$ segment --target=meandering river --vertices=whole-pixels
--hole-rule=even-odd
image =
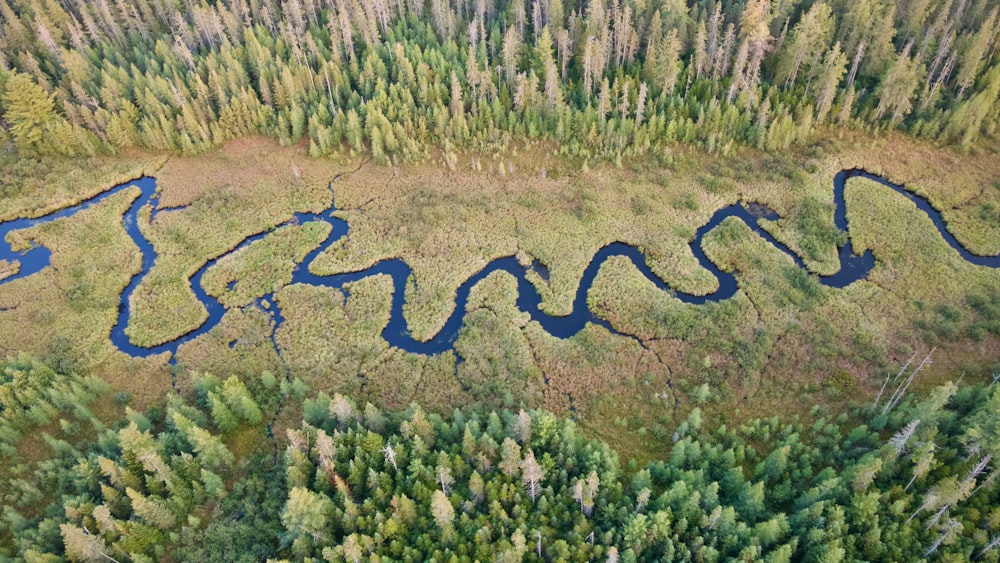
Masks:
[[[630,260],[642,274],[662,290],[670,291],[683,302],[697,304],[728,299],[736,293],[738,286],[734,275],[721,270],[709,260],[702,249],[703,237],[727,217],[736,217],[744,222],[759,235],[786,254],[800,267],[804,267],[802,259],[759,226],[759,218],[775,219],[779,217],[766,208],[738,203],[717,210],[708,222],[699,228],[689,246],[699,263],[717,278],[719,286],[715,292],[701,296],[687,294],[672,289],[650,270],[643,255],[637,248],[621,242],[612,243],[600,249],[586,267],[576,293],[571,314],[558,317],[547,315],[539,309],[541,299],[537,290],[527,279],[526,273],[533,266],[523,267],[513,256],[495,259],[457,288],[454,311],[443,327],[431,340],[424,342],[412,339],[403,315],[405,286],[412,269],[403,261],[396,259],[382,261],[362,271],[324,276],[309,272],[309,266],[317,256],[348,233],[348,223],[333,216],[334,206],[320,213],[297,213],[285,224],[324,221],[333,226],[330,235],[315,249],[306,256],[294,273],[292,282],[341,289],[347,284],[373,275],[386,274],[392,278],[394,287],[390,320],[381,334],[389,345],[420,354],[436,354],[452,349],[463,322],[468,297],[472,287],[494,271],[506,271],[515,277],[518,287],[517,306],[552,335],[562,338],[573,336],[590,322],[613,330],[609,323],[593,314],[587,306],[586,296],[602,264],[610,257],[622,256]],[[248,237],[230,252],[210,260],[191,277],[191,288],[208,313],[208,318],[196,329],[158,346],[142,347],[134,345],[124,333],[131,315],[129,298],[153,266],[158,253],[138,228],[138,217],[145,206],[151,206],[151,220],[160,209],[154,177],[143,177],[116,186],[76,205],[33,219],[17,219],[0,224],[0,259],[20,262],[19,272],[0,281],[0,286],[37,273],[50,265],[51,251],[40,244],[21,252],[14,252],[6,239],[9,233],[73,215],[135,185],[142,192],[123,215],[123,227],[141,251],[143,269],[132,278],[120,297],[117,321],[111,332],[111,342],[124,353],[137,357],[176,351],[180,345],[209,331],[219,323],[226,310],[220,302],[206,293],[201,284],[202,275],[220,259],[266,236],[267,231]],[[907,197],[932,220],[943,239],[967,262],[1000,269],[1000,256],[978,256],[965,249],[946,228],[940,213],[925,199],[877,175],[858,169],[840,171],[834,178],[835,226],[847,232],[846,207],[844,193],[846,179],[853,177],[868,178]],[[861,255],[854,255],[850,239],[839,249],[840,269],[835,275],[818,278],[824,285],[840,288],[865,277],[874,266],[876,260],[870,250]],[[273,303],[275,330],[284,320],[272,295],[263,297]]]

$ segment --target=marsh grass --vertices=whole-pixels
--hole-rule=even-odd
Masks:
[[[675,388],[691,392],[707,383],[721,405],[739,404],[752,413],[784,401],[804,407],[811,401],[851,401],[872,392],[873,372],[879,373],[912,351],[940,341],[954,341],[971,332],[983,341],[968,348],[985,354],[997,341],[986,327],[991,300],[981,296],[997,286],[996,270],[969,265],[945,244],[929,221],[908,200],[870,181],[852,178],[847,188],[850,231],[859,252],[872,247],[879,262],[870,277],[841,290],[826,288],[738,220],[729,218],[705,237],[704,247],[710,258],[723,269],[736,272],[741,289],[731,301],[699,307],[688,306],[657,289],[623,258],[611,259],[600,271],[589,296],[590,307],[619,330],[639,336],[671,366]],[[924,303],[925,316],[914,315],[916,302]],[[980,295],[966,305],[965,294]],[[921,327],[935,327],[930,337]]]
[[[960,306],[966,293],[981,293],[996,287],[998,277],[995,269],[969,264],[941,238],[931,220],[909,200],[866,179],[851,178],[845,190],[849,221],[856,251],[872,249],[879,261],[879,265],[869,278],[904,300]]]
[[[163,156],[141,153],[136,151],[114,157],[64,158],[47,158],[43,161],[8,153],[0,154],[0,222],[22,217],[37,217],[73,205],[91,197],[117,184],[145,175],[153,175],[167,158]]]
[[[533,358],[529,342],[522,329],[531,317],[527,314],[516,307],[517,292],[516,280],[504,272],[494,272],[473,288],[468,302],[464,324],[455,345],[455,350],[465,360],[457,366],[457,377],[469,397],[477,403],[490,408],[514,407],[520,405],[540,406],[543,402],[544,384],[542,371]]]
[[[332,165],[327,161],[310,161],[293,149],[277,149],[261,141],[243,140],[198,157],[171,159],[158,174],[158,186],[162,192],[160,206],[166,208],[150,223],[148,211],[140,217],[140,228],[159,254],[157,261],[133,294],[131,304],[133,314],[126,332],[133,343],[142,346],[152,346],[175,338],[201,325],[207,314],[190,289],[190,277],[206,262],[234,248],[248,236],[277,226],[299,211],[317,212],[329,206],[331,195],[327,187],[332,174]],[[176,205],[189,205],[177,210],[165,209]]]
[[[455,378],[455,355],[450,352],[433,356],[412,354],[388,346],[381,334],[389,319],[393,286],[388,276],[374,276],[349,285],[345,288],[349,294],[334,289],[293,284],[282,289],[276,296],[286,320],[275,334],[285,365],[290,372],[299,376],[314,389],[330,392],[349,393],[382,407],[404,407],[414,401],[447,411],[468,402]]]
[[[883,190],[865,179],[851,179],[845,191],[852,234],[857,230],[857,244],[874,251],[880,263],[868,278],[882,290],[881,306],[865,307],[866,315],[887,327],[885,334],[903,334],[892,339],[916,350],[953,343],[954,348],[967,350],[966,361],[976,364],[975,358],[985,354],[994,354],[998,341],[996,333],[985,329],[990,326],[988,315],[984,325],[984,296],[996,295],[999,283],[996,270],[967,263],[938,236],[932,222],[908,200],[897,194]],[[951,353],[945,348],[939,356]]]
[[[321,389],[330,389],[360,397],[363,372],[379,362],[390,348],[381,336],[381,331],[388,322],[391,303],[392,280],[385,276],[377,276],[359,281],[349,287],[350,297],[338,290],[294,284],[283,289],[275,296],[286,320],[276,333],[276,340],[282,351],[289,369],[303,377],[307,383],[320,382]]]
[[[301,225],[290,225],[279,228],[265,237],[236,252],[223,257],[202,276],[202,284],[208,294],[219,299],[222,304],[228,308],[243,306],[290,283],[296,266],[312,250],[320,245],[330,233],[331,227],[328,223],[316,221]]]
[[[542,309],[551,314],[567,314],[584,268],[600,247],[618,240],[646,248],[656,272],[687,291],[707,293],[713,289],[712,279],[699,269],[684,240],[674,234],[678,225],[686,225],[689,234],[726,200],[697,189],[693,176],[677,176],[664,183],[637,179],[631,171],[600,167],[586,172],[565,164],[556,175],[550,162],[544,176],[539,173],[541,166],[523,155],[514,168],[517,172],[491,175],[485,166],[478,171],[459,166],[455,172],[428,164],[410,165],[391,170],[369,166],[335,185],[339,214],[351,224],[350,236],[319,257],[313,268],[318,274],[360,270],[382,259],[400,257],[412,267],[415,281],[407,286],[407,304],[404,312],[414,337],[426,340],[438,331],[451,313],[456,289],[462,282],[495,258],[522,253],[549,266],[549,279],[532,278],[543,297]],[[672,208],[669,202],[685,195],[696,198],[697,210]]]
[[[263,371],[279,372],[283,366],[271,341],[274,325],[271,315],[255,305],[228,310],[218,325],[203,335],[179,346],[177,353],[178,364],[184,367],[196,367],[198,371],[211,373],[224,378],[235,374],[245,381],[256,379]]]
[[[10,277],[17,274],[20,269],[20,263],[17,261],[0,260],[0,280]]]

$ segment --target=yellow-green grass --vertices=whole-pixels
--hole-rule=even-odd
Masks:
[[[76,204],[117,184],[145,175],[154,175],[167,157],[134,151],[122,155],[84,158],[50,158],[40,161],[9,154],[0,157],[0,222],[22,217],[37,217]]]
[[[916,321],[936,325],[939,333],[951,326],[947,319],[939,318],[937,311],[947,307],[966,320],[976,316],[966,304],[966,296],[970,294],[987,295],[1000,292],[1000,275],[997,270],[968,263],[940,237],[930,219],[906,198],[864,179],[853,179],[848,182],[845,195],[848,202],[848,217],[857,250],[872,249],[879,261],[868,279],[892,297],[881,297],[864,304],[856,299],[869,318],[877,319],[887,327],[900,326],[913,327]],[[995,339],[988,339],[984,342],[962,342],[971,357],[989,348]],[[891,310],[886,304],[894,302],[898,305]],[[926,341],[928,337],[925,331],[919,335]]]
[[[663,339],[696,340],[705,336],[698,332],[707,324],[719,305],[711,304],[702,306],[685,304],[668,292],[661,290],[643,276],[626,257],[613,257],[602,266],[588,295],[588,306],[600,317],[608,320],[616,329],[648,342]],[[737,321],[758,315],[742,293],[738,293],[731,301],[736,304],[738,310]]]
[[[913,300],[936,296],[940,301],[955,302],[962,300],[962,289],[980,292],[997,287],[999,275],[996,269],[971,265],[943,240],[931,220],[908,199],[867,179],[853,178],[848,181],[845,191],[849,222],[856,251],[873,250],[881,263],[870,277],[873,282],[889,289],[902,299]]]
[[[457,366],[457,378],[474,402],[495,407],[542,406],[545,388],[542,372],[534,358],[527,338],[522,329],[530,320],[530,316],[516,307],[517,291],[516,280],[505,272],[494,272],[472,289],[467,304],[464,325],[455,344],[455,350],[465,360]]]
[[[523,155],[523,164],[499,176],[499,158],[492,173],[487,165],[474,170],[462,159],[456,172],[428,163],[391,169],[369,166],[334,184],[339,215],[351,223],[350,235],[317,258],[312,271],[326,273],[359,270],[386,258],[402,257],[413,269],[415,282],[408,285],[404,313],[414,338],[421,340],[432,338],[451,314],[457,287],[493,259],[517,254],[526,259],[537,259],[548,267],[550,276],[547,283],[536,276],[533,280],[543,295],[542,308],[551,314],[568,314],[583,269],[601,247],[618,240],[643,247],[651,254],[652,268],[678,287],[697,294],[714,290],[714,280],[696,264],[685,239],[720,206],[735,198],[735,194],[722,196],[701,191],[692,176],[663,176],[655,182],[639,179],[633,173],[609,168],[571,172],[574,162],[561,161],[562,169],[548,166],[542,176],[542,164],[533,164],[530,155]],[[670,202],[688,195],[694,199],[695,209],[673,206]],[[504,159],[505,171],[511,163]]]
[[[301,225],[290,225],[280,228],[234,253],[225,256],[205,272],[201,282],[206,292],[216,298],[227,308],[243,306],[290,283],[297,264],[302,261],[306,254],[320,245],[331,232],[330,223],[316,221]]]
[[[269,313],[254,306],[230,309],[223,316],[219,324],[205,334],[178,347],[177,356],[178,365],[219,376],[224,379],[235,374],[245,381],[259,377],[264,371],[277,372],[283,367],[271,340],[274,329],[273,319]]]
[[[758,331],[760,346],[768,357],[780,350],[785,365],[799,367],[817,382],[835,369],[846,369],[860,378],[887,354],[886,328],[894,319],[888,310],[869,316],[874,310],[860,306],[869,302],[881,303],[884,309],[892,298],[876,292],[869,282],[862,280],[844,289],[834,289],[822,285],[814,278],[795,266],[789,258],[737,221],[730,219],[706,239],[706,250],[714,260],[730,269],[736,270],[742,293],[749,302],[753,314],[745,317],[753,320],[744,330],[744,339],[753,331]],[[761,363],[761,350],[737,349],[744,354],[756,353],[757,358],[747,355],[742,358],[752,368],[742,367],[744,372],[756,372],[767,365]],[[865,357],[860,356],[855,344],[864,348]],[[907,330],[901,324],[899,330]]]
[[[299,375],[309,383],[320,382],[321,387],[356,396],[360,395],[364,372],[383,360],[383,356],[389,352],[389,346],[381,337],[381,330],[388,322],[391,304],[392,280],[384,275],[361,280],[349,287],[350,297],[345,299],[344,293],[334,289],[296,284],[283,289],[275,296],[286,320],[275,335],[290,371]]]
[[[285,287],[276,296],[285,320],[275,335],[286,367],[316,390],[344,393],[386,408],[401,408],[414,401],[447,411],[463,404],[461,388],[454,379],[455,357],[452,353],[429,356],[411,354],[389,346],[380,335],[389,320],[392,290],[391,277],[375,276],[351,284],[346,288],[350,295],[335,289],[295,284]]]
[[[189,278],[206,262],[234,248],[249,235],[265,231],[287,221],[298,211],[319,211],[329,206],[331,195],[327,187],[331,178],[329,162],[310,160],[293,148],[279,149],[264,141],[244,140],[210,153],[190,158],[172,158],[158,174],[158,186],[162,191],[160,206],[190,205],[181,209],[160,211],[151,224],[148,209],[140,217],[140,228],[159,254],[156,263],[137,288],[131,299],[132,315],[126,332],[133,343],[142,346],[151,346],[174,339],[194,329],[205,320],[207,313],[191,291]]]
[[[675,373],[686,375],[678,383],[686,389],[705,380],[705,374],[720,363],[745,364],[735,374],[776,376],[776,381],[765,385],[729,379],[728,383],[752,396],[761,392],[795,401],[803,384],[819,392],[826,378],[843,370],[859,385],[857,397],[876,392],[887,365],[901,365],[913,351],[928,351],[931,345],[913,323],[922,316],[919,303],[929,310],[947,303],[971,316],[964,304],[965,294],[998,291],[1000,284],[996,270],[968,264],[941,239],[930,220],[905,198],[869,180],[853,179],[848,182],[847,195],[851,234],[859,251],[873,247],[879,262],[869,278],[842,289],[825,288],[793,266],[791,260],[735,219],[729,219],[705,237],[706,253],[725,269],[736,270],[741,289],[728,305],[737,309],[722,323],[712,322],[712,315],[723,305],[687,306],[643,278],[625,259],[613,259],[602,268],[588,298],[593,309],[620,330],[637,335],[665,358],[672,354]],[[997,346],[995,337],[979,342],[963,341],[959,344],[973,355],[986,356]],[[720,350],[736,338],[755,343],[752,347],[737,346],[719,358],[703,349],[706,343]],[[784,385],[796,389],[791,393],[774,393]],[[726,327],[731,334],[717,334]],[[751,351],[759,357],[746,356]]]
[[[973,252],[983,255],[994,255],[1000,253],[1000,160],[994,148],[986,148],[966,154],[947,148],[941,148],[894,133],[881,137],[870,138],[857,132],[837,131],[837,135],[843,136],[840,159],[843,167],[862,167],[886,177],[929,199],[932,205],[941,212],[950,229],[963,244]]]
[[[833,228],[833,209],[832,200],[834,175],[841,169],[835,159],[808,159],[801,155],[768,155],[752,149],[743,149],[736,155],[706,164],[701,177],[708,190],[719,184],[728,183],[742,201],[761,203],[779,214],[780,218],[775,221],[760,219],[760,225],[802,258],[809,270],[824,275],[833,274],[837,269],[837,252],[834,244],[817,245],[814,241],[805,241],[805,234],[800,228],[803,221],[810,220],[827,229]],[[806,208],[819,215],[804,218]],[[812,253],[802,249],[807,244],[813,248]],[[816,203],[812,208],[803,205],[808,201]]]
[[[0,307],[8,309],[0,319],[8,326],[1,332],[6,336],[0,343],[6,355],[20,351],[37,352],[59,334],[74,335],[75,350],[95,359],[106,348],[117,305],[117,296],[140,267],[138,252],[120,225],[121,216],[139,193],[138,188],[132,188],[70,218],[65,218],[11,233],[7,238],[14,249],[27,248],[32,240],[52,250],[51,266],[34,275],[10,282],[0,288]]]
[[[164,368],[165,358],[131,359],[117,351],[108,339],[117,317],[120,294],[141,265],[138,250],[121,226],[122,215],[139,194],[138,188],[131,188],[69,218],[64,218],[10,234],[8,239],[15,248],[25,247],[32,240],[52,250],[51,266],[34,275],[11,281],[0,288],[0,357],[10,357],[22,352],[53,359],[104,378],[116,389],[129,389],[141,404],[159,397],[169,383]],[[142,386],[135,383],[144,380]]]

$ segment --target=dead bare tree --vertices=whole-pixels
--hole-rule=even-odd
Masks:
[[[993,538],[979,553],[976,557],[981,557],[990,551],[994,549],[1000,545],[1000,535]]]
[[[911,357],[902,367],[895,377],[892,377],[891,373],[887,375],[882,387],[872,406],[871,411],[874,412],[890,380],[894,382],[899,379],[916,357],[916,352]]]
[[[894,407],[898,404],[913,381],[916,377],[925,367],[931,363],[931,357],[936,348],[933,348],[916,368],[912,372],[908,378],[898,386],[882,409],[881,413],[883,416],[888,415]]]

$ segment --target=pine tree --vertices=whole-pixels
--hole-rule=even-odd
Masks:
[[[199,427],[193,422],[180,413],[175,411],[172,417],[174,423],[198,454],[198,458],[208,469],[215,469],[222,466],[230,465],[235,458],[218,436],[213,435],[205,429]]]
[[[132,510],[134,514],[150,524],[155,526],[163,530],[168,530],[172,528],[176,525],[177,518],[163,500],[153,497],[144,495],[140,492],[128,486],[125,492],[131,502]]]
[[[435,522],[442,530],[446,531],[450,529],[455,516],[454,509],[444,492],[440,490],[435,490],[432,496],[431,505],[431,511]]]
[[[60,530],[67,555],[72,559],[84,561],[105,560],[117,563],[116,559],[108,555],[108,546],[99,535],[92,534],[85,530],[73,525],[64,523],[60,525]]]
[[[500,470],[509,476],[513,476],[519,471],[521,460],[521,448],[515,441],[508,437],[504,439],[502,446],[501,457],[501,461],[499,465]]]
[[[326,536],[334,506],[331,500],[321,493],[316,493],[301,487],[293,487],[290,492],[280,519],[282,523],[293,535],[309,535],[314,541]]]
[[[532,433],[532,418],[527,412],[520,408],[516,419],[513,431],[514,435],[520,443],[526,445],[530,442]]]
[[[824,2],[820,1],[812,5],[799,22],[793,28],[789,39],[780,51],[778,63],[775,73],[775,81],[784,83],[786,87],[795,83],[800,71],[804,69],[810,77],[814,72],[814,67],[819,65],[833,31],[834,24],[830,7]]]
[[[772,40],[770,32],[771,14],[769,0],[749,0],[740,17],[740,37],[742,41],[740,50],[746,49],[746,62],[744,67],[737,72],[734,66],[734,75],[739,83],[739,91],[754,91],[759,84],[761,64]]]
[[[544,78],[544,92],[548,110],[556,113],[562,105],[563,101],[559,78],[559,74],[552,51],[553,42],[547,25],[541,32],[535,46],[535,57],[539,62],[541,69],[541,73]]]
[[[18,148],[26,153],[32,153],[43,149],[42,139],[47,125],[54,117],[53,101],[55,95],[48,95],[27,74],[17,73],[6,81],[6,86],[1,99],[4,111],[4,117],[10,124],[10,129]]]
[[[987,18],[983,21],[978,31],[972,36],[960,57],[958,67],[958,72],[955,78],[955,82],[959,89],[957,96],[962,97],[965,91],[973,85],[975,80],[984,64],[989,59],[984,56],[994,43],[998,31],[997,26],[999,8],[994,7]]]
[[[208,397],[213,421],[218,428],[224,432],[229,432],[236,429],[240,422],[226,404],[213,392],[209,392]]]
[[[875,95],[878,100],[875,116],[880,118],[889,113],[893,122],[898,121],[910,112],[912,99],[919,82],[918,62],[909,55],[911,45],[907,45],[898,56],[883,78]]]
[[[230,376],[224,383],[222,389],[223,396],[227,405],[245,421],[252,426],[256,426],[262,422],[263,416],[257,403],[255,402],[245,384],[235,376]]]
[[[838,86],[846,70],[847,61],[846,56],[840,51],[840,43],[838,42],[829,50],[824,58],[816,89],[816,123],[823,123],[831,108],[838,90]]]

